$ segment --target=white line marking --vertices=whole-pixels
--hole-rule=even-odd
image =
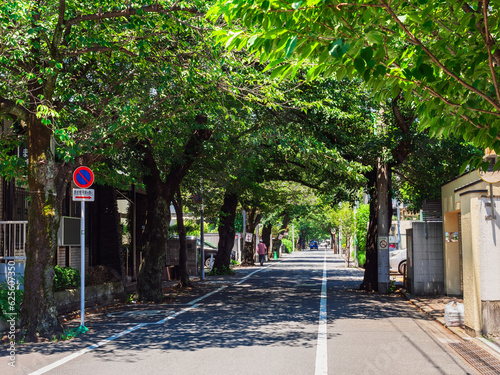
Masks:
[[[44,367],[30,374],[31,375],[36,375],[43,374],[72,360],[87,353],[116,339],[122,336],[141,328],[147,324],[140,324],[135,326],[121,332],[105,339],[99,342],[77,352],[70,355],[47,366]]]
[[[270,265],[263,268],[258,269],[252,272],[243,278],[239,281],[234,284],[237,285],[238,285],[242,283],[248,279],[250,277],[256,273],[266,270],[273,265]]]
[[[188,302],[188,305],[193,305],[202,300],[208,297],[209,296],[219,292],[220,291],[226,288],[228,286],[224,286],[219,288],[218,289],[207,294],[192,301]]]
[[[173,319],[181,314],[199,306],[198,302],[226,288],[228,286],[223,286],[195,300],[189,302],[188,305],[192,305],[178,312],[163,319],[157,322],[151,323],[141,323],[119,333],[105,339],[99,342],[79,351],[59,360],[36,371],[29,374],[30,375],[38,375],[43,374],[72,360],[81,356],[116,339],[145,326],[162,324],[169,320]],[[234,285],[240,284],[254,274],[263,270],[265,268],[261,268],[249,274]],[[271,265],[266,267],[266,268],[271,267]]]
[[[147,323],[150,324],[162,324],[169,320],[173,319],[178,316],[186,312],[199,306],[199,304],[195,304],[195,305],[185,308],[184,309],[179,311],[172,315],[168,316],[161,320],[157,322],[153,323]]]
[[[327,297],[327,267],[326,248],[325,250],[322,285],[321,292],[320,310],[318,330],[315,375],[323,375],[328,374],[327,355],[327,307],[326,303]]]

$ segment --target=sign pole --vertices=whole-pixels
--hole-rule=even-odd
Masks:
[[[200,186],[202,202],[201,203],[200,227],[200,243],[201,241],[200,247],[201,267],[201,271],[200,280],[205,280],[205,262],[204,241],[204,213],[203,192],[203,179],[201,176],[200,181]]]
[[[76,168],[73,174],[73,182],[81,189],[73,189],[73,201],[81,201],[81,218],[80,225],[81,235],[80,239],[81,249],[81,265],[80,269],[81,287],[81,324],[79,328],[80,334],[89,330],[85,326],[85,251],[85,200],[94,201],[94,190],[90,188],[94,181],[94,174],[92,170],[85,166],[81,166]]]
[[[80,224],[81,234],[81,324],[80,328],[85,328],[85,202],[84,199],[81,203],[81,220]]]

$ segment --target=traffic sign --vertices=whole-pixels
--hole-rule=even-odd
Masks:
[[[79,187],[83,189],[88,188],[93,184],[94,180],[94,174],[91,169],[85,166],[80,166],[74,171],[73,176],[73,180],[75,184]]]
[[[388,236],[379,236],[378,239],[378,248],[382,250],[388,249],[389,240]]]
[[[89,201],[93,202],[95,199],[94,189],[73,189],[73,201]]]

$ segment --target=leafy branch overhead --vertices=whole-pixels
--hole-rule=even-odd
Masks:
[[[347,3],[330,0],[313,0],[290,2],[277,0],[261,1],[223,0],[212,7],[207,15],[218,25],[217,37],[227,48],[237,50],[248,49],[271,71],[271,75],[280,79],[296,77],[301,66],[308,70],[307,78],[334,75],[337,79],[359,77],[372,88],[380,100],[393,98],[403,91],[407,100],[414,100],[417,105],[418,120],[421,128],[430,128],[431,134],[458,135],[480,147],[500,150],[500,88],[497,75],[500,63],[500,52],[497,47],[499,26],[498,4],[487,1],[471,2],[438,2],[423,0],[416,2],[356,1]]]

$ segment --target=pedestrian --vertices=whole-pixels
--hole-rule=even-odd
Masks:
[[[260,239],[257,250],[257,252],[259,255],[259,257],[260,265],[263,266],[266,253],[267,253],[267,247],[263,241],[264,240]]]

